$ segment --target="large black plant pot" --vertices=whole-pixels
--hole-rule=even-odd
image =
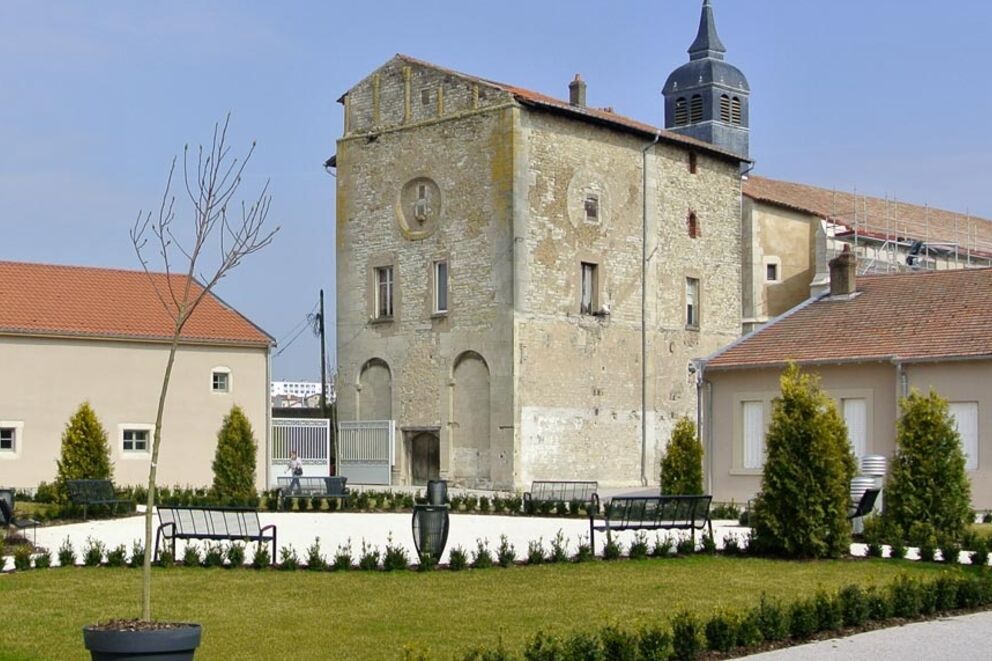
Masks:
[[[85,647],[90,651],[92,661],[126,661],[137,660],[160,661],[191,661],[201,638],[201,626],[197,624],[182,624],[167,628],[141,629],[143,628],[117,629],[97,627],[84,627],[83,631]]]

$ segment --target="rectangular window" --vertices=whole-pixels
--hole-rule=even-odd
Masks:
[[[149,431],[144,429],[124,429],[122,435],[122,448],[124,452],[147,452],[149,449],[148,445]]]
[[[743,469],[759,469],[763,468],[765,449],[764,401],[741,401],[742,409],[743,451],[742,457]]]
[[[11,427],[2,427],[0,430],[0,452],[16,452],[16,448],[17,438],[16,429]]]
[[[434,262],[434,312],[437,314],[448,312],[448,266],[447,262],[442,260]]]
[[[592,314],[596,311],[595,304],[597,280],[597,264],[583,262],[581,265],[581,289],[580,314]]]
[[[766,265],[766,281],[771,282],[776,282],[779,280],[778,269],[778,263],[770,263]]]
[[[230,388],[230,373],[223,371],[212,371],[212,390],[215,392],[228,392]]]
[[[393,266],[375,267],[375,318],[380,319],[387,319],[393,316]]]
[[[972,471],[977,470],[979,466],[978,425],[978,402],[953,402],[949,404],[951,416],[961,439],[962,448],[966,461],[966,469]]]
[[[599,224],[599,196],[596,194],[587,194],[584,201],[585,219],[586,223]]]
[[[866,455],[867,437],[867,401],[863,398],[841,399],[843,417],[848,431],[848,436],[854,455],[859,459]]]
[[[686,305],[686,326],[690,328],[699,328],[699,280],[695,278],[686,278],[686,291],[685,295]]]
[[[689,159],[688,163],[689,167],[689,174],[697,174],[697,156],[696,152],[689,151]]]

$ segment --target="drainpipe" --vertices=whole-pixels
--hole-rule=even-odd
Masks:
[[[648,232],[647,228],[648,210],[648,195],[647,191],[648,179],[647,171],[648,159],[648,152],[659,142],[661,135],[659,130],[655,135],[653,141],[642,147],[642,250],[641,273],[641,486],[648,486],[647,467],[647,370],[646,362],[647,356],[647,335],[646,322],[647,306],[646,283],[648,255],[647,248]]]

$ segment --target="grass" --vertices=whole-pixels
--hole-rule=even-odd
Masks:
[[[833,590],[849,584],[884,584],[903,572],[920,575],[963,570],[922,563],[890,560],[853,560],[802,562],[696,556],[690,558],[539,566],[457,572],[439,571],[426,574],[350,572],[322,573],[208,569],[156,569],[153,578],[153,613],[157,619],[200,622],[205,628],[197,659],[268,659],[281,657],[343,659],[397,659],[408,644],[434,658],[452,658],[477,644],[493,645],[500,636],[508,647],[518,650],[535,631],[566,632],[593,628],[614,621],[627,628],[666,621],[677,610],[688,608],[704,616],[718,609],[755,606],[761,593],[788,601],[821,589]],[[0,633],[0,659],[84,659],[81,630],[87,623],[134,616],[139,610],[140,570],[102,568],[61,568],[0,575],[0,603],[7,605]]]

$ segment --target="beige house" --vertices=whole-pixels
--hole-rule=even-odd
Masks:
[[[742,183],[743,331],[748,333],[813,296],[823,293],[829,286],[828,261],[847,247],[856,255],[861,274],[928,271],[992,266],[992,221],[983,218],[886,199],[838,191],[751,175]]]
[[[84,400],[91,404],[107,432],[116,483],[123,485],[147,482],[152,434],[163,373],[170,348],[171,323],[144,272],[9,262],[0,262],[0,485],[28,489],[55,478],[61,435],[70,417]],[[269,350],[273,342],[269,336],[215,296],[207,296],[188,323],[176,359],[166,407],[158,474],[160,484],[207,486],[213,481],[211,466],[221,421],[235,403],[242,407],[251,422],[258,442],[257,486],[263,489],[267,482]],[[173,275],[177,287],[185,283],[185,278]],[[165,274],[153,275],[164,284]]]
[[[975,508],[992,509],[992,269],[950,270],[857,277],[850,252],[831,261],[831,290],[776,319],[758,331],[699,363],[699,386],[703,395],[700,412],[708,484],[716,500],[746,502],[760,489],[766,431],[782,368],[790,359],[821,376],[824,389],[834,398],[845,420],[855,455],[894,455],[898,399],[915,389],[925,392],[933,389],[949,401],[966,454]]]
[[[657,483],[658,455],[676,419],[697,410],[690,358],[716,350],[740,335],[740,158],[713,145],[585,105],[585,82],[573,80],[568,101],[459,73],[398,54],[342,96],[345,130],[328,164],[337,168],[337,295],[338,415],[341,422],[388,421],[394,431],[393,482],[420,483],[437,476],[470,486],[515,488],[537,479],[596,479],[605,484]]]

